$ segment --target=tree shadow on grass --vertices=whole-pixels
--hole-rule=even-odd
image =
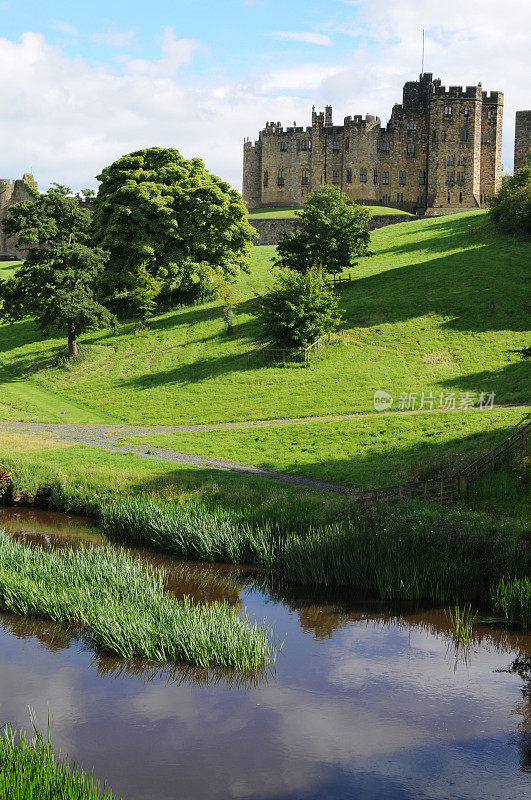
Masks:
[[[446,255],[439,258],[394,268],[358,279],[342,290],[340,304],[345,313],[347,327],[401,322],[427,315],[436,314],[443,318],[441,327],[460,331],[481,332],[495,330],[527,331],[529,323],[529,307],[522,295],[522,288],[526,279],[526,267],[523,260],[499,259],[498,244],[485,244],[475,249]],[[496,275],[492,267],[485,267],[489,262],[498,264],[503,277]]]

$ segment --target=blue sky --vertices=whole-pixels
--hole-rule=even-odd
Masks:
[[[530,107],[527,82],[531,21],[528,0],[470,0],[466,5],[458,0],[423,0],[305,0],[209,0],[155,0],[139,3],[116,0],[79,2],[23,0],[0,0],[0,73],[2,77],[2,108],[11,110],[0,125],[0,177],[15,177],[31,167],[42,187],[57,179],[76,188],[96,185],[95,177],[102,167],[125,152],[149,145],[175,146],[187,156],[201,155],[208,167],[239,188],[241,183],[241,147],[244,136],[255,138],[267,119],[308,124],[312,104],[332,103],[337,122],[347,114],[375,112],[386,122],[394,102],[400,102],[402,85],[420,73],[421,28],[426,28],[426,71],[432,71],[446,84],[477,84],[505,92],[504,161],[506,172],[512,168],[512,144],[515,109]]]

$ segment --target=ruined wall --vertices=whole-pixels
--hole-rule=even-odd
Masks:
[[[37,190],[38,186],[31,173],[25,173],[22,179],[12,181],[8,179],[0,179],[0,223],[8,216],[9,209],[13,204],[24,201],[33,200],[34,196],[28,188]],[[0,256],[7,257],[12,257],[12,260],[24,258],[26,250],[17,249],[15,237],[9,237],[4,233],[3,228],[0,224]]]
[[[529,163],[531,156],[531,110],[516,111],[515,139],[514,158],[514,170],[515,172]]]
[[[484,93],[480,87],[443,87],[440,80],[427,73],[404,85],[402,103],[395,105],[387,126],[382,128],[380,119],[371,115],[346,117],[342,125],[334,125],[331,105],[322,112],[312,111],[312,125],[306,128],[294,126],[284,129],[279,122],[268,122],[254,144],[247,142],[244,147],[244,175],[243,196],[250,207],[303,205],[309,193],[326,184],[336,185],[354,202],[389,205],[408,211],[421,212],[428,208],[474,208],[484,206],[488,196],[499,188],[502,173],[501,152],[503,94],[499,92]]]

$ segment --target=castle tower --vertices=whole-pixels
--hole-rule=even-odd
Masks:
[[[25,173],[22,179],[18,179],[12,182],[10,179],[0,179],[0,258],[9,256],[14,259],[20,258],[24,258],[24,251],[17,249],[16,242],[13,237],[9,237],[4,232],[1,223],[8,215],[10,207],[16,203],[29,200],[33,202],[34,196],[30,190],[38,190],[38,185],[31,173]]]

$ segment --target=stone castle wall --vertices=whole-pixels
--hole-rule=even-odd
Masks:
[[[525,166],[530,163],[531,155],[531,110],[516,111],[515,139],[514,162],[514,169],[515,171]]]
[[[293,228],[293,219],[285,218],[266,218],[262,219],[250,219],[251,223],[259,235],[252,240],[255,245],[277,245],[281,237],[290,232]],[[372,217],[369,223],[369,229],[374,230],[388,225],[411,221],[419,218],[401,215],[380,215]]]
[[[29,189],[37,190],[38,186],[31,173],[25,173],[22,179],[12,181],[8,179],[0,179],[0,257],[6,258],[11,256],[12,260],[24,258],[27,251],[17,248],[15,237],[8,237],[4,231],[1,223],[8,215],[10,207],[16,203],[29,200],[34,200],[34,196]]]
[[[503,94],[499,92],[485,93],[480,86],[443,88],[440,81],[428,73],[404,85],[402,103],[394,106],[389,123],[383,128],[379,118],[371,115],[346,117],[341,125],[334,125],[331,105],[322,112],[312,111],[312,126],[283,128],[279,122],[268,122],[256,142],[246,141],[244,145],[243,196],[250,208],[274,206],[303,205],[309,193],[326,184],[337,185],[352,201],[380,205],[392,205],[403,210],[423,212],[428,208],[476,208],[485,206],[488,196],[500,187],[502,172],[501,158]]]

